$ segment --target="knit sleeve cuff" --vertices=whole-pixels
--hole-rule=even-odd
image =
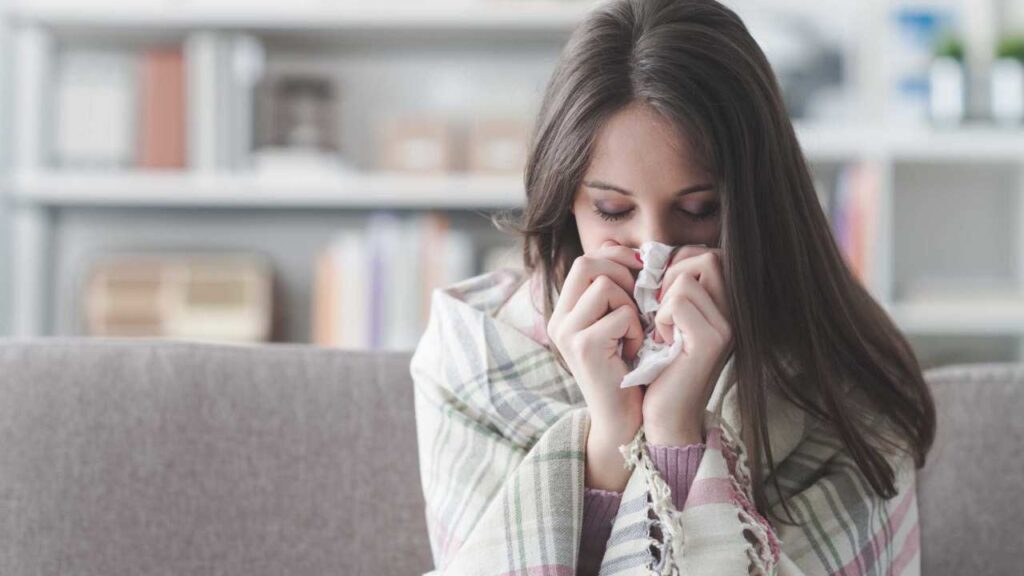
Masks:
[[[583,524],[580,544],[578,574],[582,576],[597,575],[613,524],[618,511],[622,496],[621,492],[585,487],[584,496]]]
[[[673,504],[677,510],[682,510],[705,449],[705,444],[700,443],[683,446],[667,446],[648,443],[647,448],[653,463],[663,479],[668,485],[672,494]]]
[[[622,492],[611,491],[587,487],[584,496],[584,530],[590,529],[594,531],[606,528],[610,531],[611,524],[617,513],[622,496]]]

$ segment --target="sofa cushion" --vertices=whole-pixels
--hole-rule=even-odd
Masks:
[[[1024,480],[1024,381],[1024,364],[965,364],[932,369],[924,374],[932,388],[937,407],[938,427],[935,443],[918,478],[918,500],[921,520],[922,574],[940,576],[1020,573],[1019,546],[1024,539],[1017,521],[1024,517],[1024,501],[1021,497]]]
[[[300,345],[235,346],[178,342],[101,339],[43,339],[0,342],[0,574],[215,574],[226,575],[420,574],[431,567],[418,465],[411,379],[408,370],[410,353],[336,350]]]

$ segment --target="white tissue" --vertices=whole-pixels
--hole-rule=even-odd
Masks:
[[[655,295],[660,286],[664,274],[676,247],[653,241],[643,243],[639,250],[644,266],[638,275],[634,289],[634,297],[639,308],[641,324],[644,330],[644,339],[630,370],[623,379],[620,388],[650,384],[679,353],[683,343],[683,335],[679,326],[674,326],[672,344],[654,342],[655,326],[654,318],[660,304]],[[622,347],[621,342],[619,348],[621,354]]]

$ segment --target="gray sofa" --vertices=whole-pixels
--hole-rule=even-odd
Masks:
[[[421,574],[431,567],[420,486],[408,352],[343,351],[299,345],[234,346],[163,341],[62,339],[0,340],[0,575],[228,575]],[[940,430],[934,452],[919,480],[924,575],[1022,573],[1014,554],[1024,540],[1016,521],[1024,516],[1024,364],[946,366],[926,373],[939,402]]]

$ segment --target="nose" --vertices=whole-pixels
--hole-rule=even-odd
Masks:
[[[661,215],[654,215],[647,221],[642,224],[642,229],[638,232],[637,237],[639,241],[637,248],[644,242],[653,241],[674,246],[678,240],[678,229],[673,229],[671,222],[667,222]]]

